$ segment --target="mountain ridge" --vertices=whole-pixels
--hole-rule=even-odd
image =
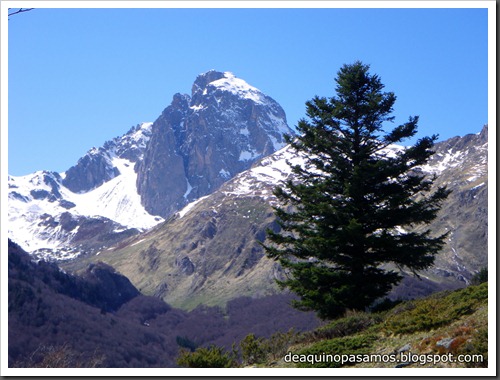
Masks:
[[[9,236],[34,255],[45,259],[66,260],[82,254],[95,253],[126,236],[130,236],[146,230],[161,222],[188,203],[217,189],[221,184],[248,167],[260,157],[269,154],[284,144],[282,133],[293,133],[287,126],[285,113],[274,100],[230,73],[212,70],[197,76],[191,95],[175,94],[171,103],[155,121],[136,125],[123,135],[106,142],[100,147],[91,149],[64,173],[42,171],[19,177],[9,176]]]
[[[34,257],[69,261],[61,265],[81,269],[84,262],[106,261],[130,278],[141,291],[164,298],[167,302],[190,309],[201,303],[222,304],[239,295],[257,296],[272,294],[278,290],[274,281],[284,275],[280,267],[266,258],[260,245],[266,239],[266,229],[279,229],[272,208],[276,201],[272,193],[275,186],[292,174],[288,161],[299,165],[303,159],[284,144],[283,133],[289,132],[284,111],[274,100],[229,72],[211,71],[198,75],[193,84],[191,95],[175,94],[171,103],[154,122],[135,126],[123,135],[92,149],[65,173],[40,172],[24,177],[9,177],[9,236],[24,247],[28,246]],[[419,294],[431,288],[464,286],[476,271],[487,265],[487,166],[488,134],[486,125],[480,133],[453,138],[437,143],[431,159],[419,169],[425,175],[437,175],[435,186],[446,185],[454,191],[431,227],[435,234],[449,232],[446,249],[438,256],[434,267],[423,274],[427,282],[418,286],[410,278],[398,291],[408,294],[417,289]],[[400,146],[389,146],[386,154],[405,148]]]
[[[222,305],[237,294],[259,296],[270,294],[279,291],[274,281],[284,275],[279,265],[266,257],[259,243],[265,241],[267,228],[278,229],[272,206],[276,201],[272,193],[275,186],[292,174],[287,161],[300,165],[301,160],[288,146],[259,161],[221,186],[219,190],[188,205],[166,221],[143,235],[133,237],[103,251],[95,258],[89,257],[81,262],[87,263],[97,259],[105,261],[126,275],[144,294],[155,294],[174,306],[189,309],[201,303],[212,305]],[[436,181],[434,186],[447,185],[454,190],[436,219],[430,227],[436,234],[450,231],[450,236],[442,253],[437,256],[435,266],[421,274],[422,280],[416,280],[408,272],[403,283],[393,291],[394,297],[417,297],[438,290],[465,286],[473,275],[487,264],[487,237],[485,221],[487,217],[487,174],[486,165],[487,143],[487,126],[481,134],[464,136],[455,141],[469,141],[452,149],[448,143],[436,144],[436,154],[431,161],[432,165],[421,169],[430,175],[444,163],[455,157],[453,162],[470,162],[470,166],[450,165]],[[66,263],[68,268],[78,268],[78,263]]]

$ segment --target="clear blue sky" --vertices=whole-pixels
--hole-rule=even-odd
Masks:
[[[438,133],[441,139],[477,132],[488,122],[487,35],[487,9],[151,9],[35,9],[9,19],[9,88],[9,175],[23,175],[39,170],[66,171],[89,149],[124,133],[132,126],[144,121],[154,121],[170,103],[175,92],[189,93],[197,75],[210,69],[232,72],[279,102],[284,107],[291,128],[305,115],[305,102],[313,96],[334,96],[334,77],[343,64],[360,60],[371,66],[371,72],[379,74],[388,91],[396,92],[397,100],[395,106],[396,125],[405,122],[410,115],[420,115],[419,137]]]

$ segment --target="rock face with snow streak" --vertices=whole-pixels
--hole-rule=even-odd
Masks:
[[[78,160],[77,164],[66,171],[62,184],[70,190],[76,193],[87,192],[120,175],[120,170],[113,164],[111,155],[128,160],[134,163],[142,159],[146,145],[150,138],[151,134],[151,127],[152,123],[144,123],[131,128],[124,136],[118,137],[105,143],[103,147],[97,148],[93,148],[84,156]]]
[[[78,163],[67,171],[63,183],[70,190],[78,193],[88,191],[103,184],[120,174],[118,170],[114,166],[104,150],[94,149],[78,160]]]
[[[175,94],[172,103],[153,124],[151,140],[138,167],[137,187],[145,209],[152,214],[158,214],[165,218],[171,215],[190,202],[214,191],[230,178],[247,169],[257,160],[272,153],[285,145],[283,133],[292,134],[286,123],[286,116],[280,105],[257,89],[228,72],[210,71],[198,76],[193,85],[191,96]]]

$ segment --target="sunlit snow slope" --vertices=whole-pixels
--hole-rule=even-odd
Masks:
[[[137,175],[134,170],[135,162],[123,157],[124,152],[129,153],[135,149],[139,151],[144,148],[152,123],[143,123],[124,136],[109,142],[105,148],[93,149],[88,152],[85,158],[91,161],[98,156],[113,172],[115,176],[89,191],[74,192],[63,185],[67,172],[59,173],[43,171],[20,177],[9,176],[9,199],[8,236],[29,252],[33,253],[56,249],[61,249],[61,258],[68,258],[79,254],[79,250],[69,249],[69,244],[80,238],[87,238],[90,233],[94,239],[99,234],[117,234],[134,228],[136,232],[150,228],[162,221],[161,217],[149,214],[142,205],[136,189]],[[140,152],[135,157],[140,159]]]

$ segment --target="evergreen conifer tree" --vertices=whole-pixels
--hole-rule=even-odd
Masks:
[[[406,269],[416,274],[432,265],[436,254],[443,247],[445,235],[433,236],[429,229],[415,233],[415,226],[426,225],[434,219],[449,191],[444,186],[430,193],[434,179],[423,176],[415,168],[426,163],[432,153],[431,149],[438,136],[420,138],[414,146],[400,150],[390,149],[390,145],[416,135],[418,117],[410,117],[408,122],[385,133],[383,124],[395,120],[391,115],[396,98],[393,92],[383,92],[384,86],[378,76],[369,73],[369,66],[358,61],[339,70],[336,80],[336,96],[331,98],[317,97],[306,103],[308,120],[300,120],[298,126],[299,137],[287,140],[295,150],[305,158],[305,164],[291,167],[295,176],[274,191],[282,206],[274,208],[281,228],[279,232],[268,231],[269,244],[265,245],[267,256],[279,261],[287,274],[287,279],[277,282],[301,297],[294,305],[301,310],[314,310],[322,319],[340,316],[347,309],[362,310],[387,293],[402,279],[399,269]]]

